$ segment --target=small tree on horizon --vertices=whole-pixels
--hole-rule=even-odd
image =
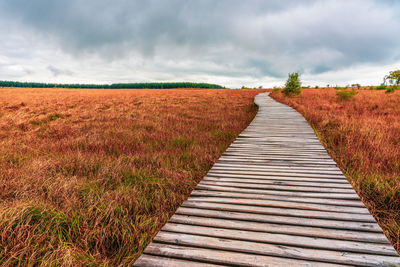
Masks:
[[[283,93],[287,95],[288,96],[297,95],[301,94],[301,85],[300,76],[298,72],[293,72],[295,73],[289,73],[289,76],[287,81],[286,82],[285,87],[283,91]]]
[[[396,84],[397,86],[400,85],[400,70],[394,70],[396,71],[392,71],[388,74],[390,75],[385,76],[384,81],[389,80],[391,84]]]

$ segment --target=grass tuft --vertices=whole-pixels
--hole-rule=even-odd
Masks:
[[[358,94],[358,93],[355,89],[351,90],[341,89],[337,91],[336,94],[337,95],[339,100],[343,101],[353,99],[356,94]]]
[[[191,140],[189,140],[181,136],[179,136],[171,140],[170,147],[172,148],[176,148],[185,150],[189,148],[193,143],[193,141]]]
[[[51,114],[48,116],[48,120],[50,121],[53,121],[59,118],[63,118],[64,116],[58,113],[53,113],[55,114]]]

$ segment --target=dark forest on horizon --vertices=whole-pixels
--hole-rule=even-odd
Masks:
[[[18,87],[41,88],[66,88],[89,89],[163,89],[186,88],[201,88],[222,89],[226,87],[215,84],[204,83],[182,82],[161,82],[139,83],[124,83],[102,84],[69,84],[47,83],[27,82],[5,81],[0,81],[0,87]]]

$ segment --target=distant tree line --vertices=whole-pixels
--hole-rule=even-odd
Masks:
[[[125,83],[103,84],[102,85],[96,84],[67,84],[45,83],[26,82],[4,81],[0,81],[0,87],[19,87],[42,88],[70,88],[93,89],[120,89],[124,88],[129,89],[162,89],[185,88],[201,88],[222,89],[226,87],[215,84],[202,83],[182,82],[167,82],[145,83]]]

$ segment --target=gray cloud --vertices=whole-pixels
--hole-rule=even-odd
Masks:
[[[306,75],[317,75],[364,64],[383,65],[398,63],[400,56],[400,37],[397,33],[400,29],[400,4],[395,1],[362,0],[346,1],[342,0],[334,1],[301,1],[221,0],[217,1],[173,0],[169,1],[157,0],[132,1],[128,0],[99,0],[87,1],[71,0],[67,1],[55,0],[3,0],[0,4],[0,20],[8,20],[19,34],[31,33],[38,42],[47,42],[54,45],[53,50],[59,49],[72,60],[70,66],[53,67],[43,62],[43,67],[52,73],[54,77],[74,74],[64,69],[72,69],[71,65],[79,66],[83,62],[99,58],[112,67],[124,65],[135,70],[144,70],[150,75],[165,72],[170,73],[169,77],[217,76],[261,80],[265,77],[282,78],[290,71],[300,71]],[[6,56],[10,58],[18,58],[18,53],[8,51]],[[112,70],[103,69],[104,75],[109,76]],[[27,53],[25,46],[18,49],[23,54]]]
[[[55,77],[62,75],[71,76],[75,73],[69,70],[64,69],[60,69],[51,65],[50,64],[47,68],[53,75]]]

